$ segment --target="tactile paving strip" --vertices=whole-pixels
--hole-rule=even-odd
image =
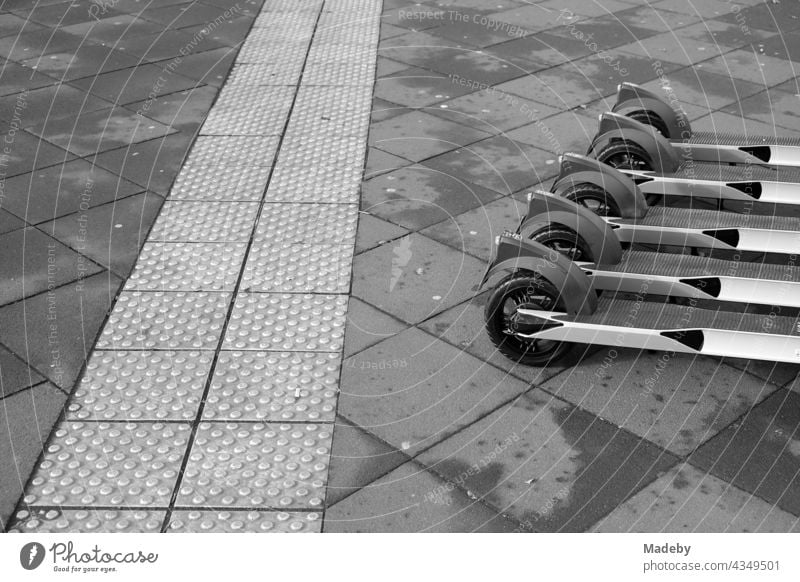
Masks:
[[[242,293],[237,297],[222,349],[235,350],[307,351],[319,352],[340,352],[342,348],[348,297],[339,295],[286,294],[271,293]]]
[[[201,200],[260,201],[263,196],[272,168],[267,166],[185,166],[181,171],[169,194],[168,200]]]
[[[237,56],[237,64],[286,62],[290,65],[294,63],[303,62],[306,56],[309,44],[304,41],[297,42],[276,44],[268,39],[263,39],[253,42],[245,42]]]
[[[316,508],[321,507],[324,497],[331,438],[330,428],[312,424],[241,424],[201,423],[197,431],[186,468],[181,479],[176,507]]]
[[[323,244],[341,244],[350,243],[355,240],[357,226],[358,206],[354,204],[314,204],[266,203],[262,209],[254,239],[255,243],[265,243],[276,244],[301,242]]]
[[[216,349],[230,301],[230,293],[202,292],[123,292],[119,297],[96,345],[97,349],[143,350],[160,349]]]
[[[313,32],[314,27],[318,19],[319,7],[315,9],[304,11],[263,12],[254,20],[254,28],[257,29],[263,27],[280,27],[285,29],[308,28]],[[284,38],[276,38],[276,42],[283,42]],[[253,36],[252,32],[246,40],[250,40]]]
[[[302,63],[298,63],[296,66],[286,67],[279,63],[275,64],[263,65],[256,65],[248,64],[235,66],[232,70],[225,85],[263,86],[284,85],[295,85],[298,81],[302,72]]]
[[[83,377],[69,404],[67,419],[108,421],[117,420],[148,420],[152,421],[175,420],[191,421],[196,418],[213,357],[213,352],[181,351],[134,352],[97,350],[92,354]]]
[[[356,137],[315,135],[311,133],[303,133],[284,139],[279,156],[279,165],[286,167],[298,165],[302,167],[303,162],[313,165],[324,166],[351,165],[362,166],[365,155],[365,145],[363,139]]]
[[[225,85],[220,93],[215,106],[225,109],[232,108],[242,108],[252,112],[257,112],[263,109],[274,107],[278,104],[286,104],[291,105],[295,94],[295,88],[290,86],[263,86],[243,84]]]
[[[9,532],[22,533],[30,532],[43,533],[158,533],[166,516],[166,510],[157,511],[147,510],[66,509],[31,508],[17,512],[15,525]]]
[[[200,136],[196,140],[184,165],[205,167],[212,166],[273,166],[279,140],[278,136]]]
[[[259,202],[168,201],[164,204],[157,220],[148,237],[148,241],[195,242],[245,242],[249,240],[259,209]]]
[[[294,168],[288,164],[277,164],[264,200],[271,202],[288,202],[347,203],[351,204],[358,203],[360,196],[361,175],[363,170],[363,165],[350,165],[322,166],[308,162],[299,162]]]
[[[353,250],[352,245],[312,245],[300,243],[285,245],[274,245],[259,243],[253,245],[246,263],[241,288],[248,292],[318,293],[345,293],[349,292]]]
[[[367,64],[375,60],[375,49],[374,45],[361,45],[335,44],[331,43],[323,44],[318,44],[314,43],[311,48],[308,54],[307,63],[311,64],[315,63],[334,62],[348,62],[355,65],[360,64]]]
[[[302,21],[282,19],[278,14],[273,15],[263,16],[256,20],[248,38],[248,42],[262,42],[267,41],[275,43],[308,43],[314,34],[315,20]]]
[[[310,136],[322,135],[339,137],[343,136],[364,137],[368,128],[370,117],[371,87],[347,86],[337,87],[308,86],[298,92],[297,103],[290,119],[287,131],[290,135],[297,136],[301,135]]]
[[[333,63],[315,63],[307,66],[304,73],[304,84],[308,86],[327,86],[331,85],[342,86],[372,86],[374,82],[375,66],[371,64],[356,65],[340,62]]]
[[[133,507],[139,506],[166,507],[170,500],[190,436],[189,424],[129,423],[99,423],[65,422],[57,429],[33,478],[24,500],[27,505],[83,506],[91,505]]]
[[[282,133],[292,104],[291,100],[276,101],[257,108],[241,107],[214,107],[208,116],[201,130],[201,135],[271,135],[276,136]]]
[[[323,13],[327,13],[358,14],[362,16],[371,16],[375,17],[380,15],[383,4],[381,0],[326,0]]]
[[[332,422],[334,419],[341,357],[334,353],[322,353],[222,351],[219,356],[203,416],[205,420],[227,420]]]
[[[181,533],[320,533],[322,521],[319,513],[307,512],[240,511],[176,511],[172,514],[168,532]]]
[[[297,2],[297,0],[265,0],[262,6],[262,14],[281,12],[293,12],[297,13],[314,12],[319,12],[323,4],[323,0],[306,0],[303,2]]]
[[[136,265],[125,286],[125,291],[233,291],[237,282],[247,247],[246,243],[154,242],[148,242],[143,247]]]

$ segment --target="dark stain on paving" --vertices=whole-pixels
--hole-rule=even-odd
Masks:
[[[505,466],[501,463],[494,461],[482,466],[472,465],[468,462],[457,459],[446,459],[438,462],[434,468],[453,482],[474,495],[479,495],[489,503],[496,503],[500,501],[495,494],[495,490],[500,484],[506,471]]]

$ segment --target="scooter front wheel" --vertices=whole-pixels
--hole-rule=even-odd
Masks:
[[[485,324],[490,340],[502,354],[514,361],[528,365],[541,366],[562,358],[575,346],[571,343],[524,337],[545,328],[545,324],[530,323],[523,321],[518,312],[521,308],[545,311],[564,311],[564,306],[557,289],[548,281],[532,272],[517,272],[501,280],[490,295],[485,308]]]

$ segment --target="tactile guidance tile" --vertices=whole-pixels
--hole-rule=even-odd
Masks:
[[[190,436],[189,424],[127,423],[99,423],[65,422],[57,429],[31,482],[24,500],[26,505],[85,506],[90,505],[132,507],[166,507],[170,500]]]
[[[353,246],[332,244],[322,245],[312,245],[299,243],[279,245],[257,243],[252,246],[245,268],[242,284],[242,290],[249,291],[282,292],[291,293],[305,292],[312,293],[345,293],[349,291],[352,266]]]
[[[24,533],[28,532],[47,533],[159,533],[166,514],[166,510],[157,511],[149,510],[70,509],[31,508],[30,510],[20,510],[15,517],[15,523],[10,532]]]
[[[148,241],[193,242],[248,242],[258,214],[259,202],[167,201],[163,205],[159,216],[148,237]]]
[[[96,349],[144,350],[159,349],[198,349],[213,350],[217,346],[231,297],[229,293],[205,292],[136,292],[121,293],[96,345]]]
[[[205,420],[229,420],[332,422],[334,419],[340,369],[340,354],[319,353],[222,351],[218,359],[203,415]]]
[[[74,394],[68,407],[67,418],[79,420],[119,421],[136,420],[178,420],[193,421],[196,417],[213,358],[213,352],[185,351],[128,352],[124,351],[104,351],[96,350],[91,356],[81,381]]]
[[[304,71],[303,82],[304,86],[372,86],[374,82],[375,66],[371,64],[355,65],[343,62],[335,63],[319,63],[309,64]]]
[[[257,64],[266,63],[286,63],[288,67],[295,63],[302,63],[306,56],[309,44],[308,41],[302,40],[277,44],[268,39],[261,38],[254,41],[245,42],[237,56],[237,64],[242,64],[253,63]]]
[[[214,108],[231,109],[243,108],[256,112],[263,109],[273,107],[275,103],[291,102],[295,93],[295,87],[273,86],[262,86],[241,84],[225,85],[217,99]]]
[[[212,166],[272,166],[280,138],[276,136],[200,136],[196,140],[184,165],[205,167]]]
[[[303,70],[302,63],[293,64],[291,67],[286,67],[279,63],[269,64],[246,64],[234,66],[226,82],[226,86],[230,85],[235,86],[241,85],[248,86],[271,86],[296,85]]]
[[[301,86],[297,98],[287,130],[289,136],[348,136],[365,138],[370,120],[372,87],[368,86]]]
[[[216,166],[184,166],[170,192],[168,198],[172,200],[247,201],[260,201],[266,187],[272,169],[267,166]]]
[[[311,424],[228,424],[203,422],[199,426],[181,482],[175,507],[201,507],[205,508],[234,507],[263,508],[319,508],[323,503],[331,439],[330,427]]]
[[[136,265],[125,286],[125,291],[233,291],[237,282],[247,246],[246,243],[148,242],[143,247]]]
[[[348,297],[341,295],[288,294],[271,293],[240,293],[237,297],[223,344],[223,349],[234,350],[305,351],[319,352],[340,352],[342,348]]]
[[[262,209],[256,230],[254,242],[274,244],[302,242],[324,244],[342,244],[355,241],[359,207],[355,204],[315,204],[265,203]]]
[[[261,15],[284,12],[302,13],[311,12],[319,12],[323,4],[323,0],[306,0],[302,2],[295,0],[265,0],[262,6]]]
[[[322,524],[321,514],[312,512],[238,511],[184,511],[173,512],[167,531],[175,533],[320,533]]]
[[[254,106],[250,104],[244,104],[240,106],[213,107],[201,129],[200,135],[245,135],[276,136],[282,133],[292,105],[294,92],[294,87],[275,87],[271,89],[286,89],[292,94]]]

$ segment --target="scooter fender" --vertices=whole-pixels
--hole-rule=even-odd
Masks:
[[[665,124],[667,131],[665,138],[686,140],[692,136],[692,129],[687,116],[683,111],[676,110],[668,103],[655,93],[632,83],[624,82],[618,86],[617,101],[611,112],[627,115],[637,111],[647,111],[658,115]]]
[[[593,289],[590,280],[580,267],[559,253],[536,242],[521,239],[516,235],[504,234],[498,238],[496,257],[487,270],[479,287],[481,288],[498,273],[528,271],[536,273],[545,279],[558,289],[568,314],[593,314],[597,307],[597,295]]]
[[[614,140],[626,140],[636,143],[646,151],[651,159],[654,171],[663,174],[672,174],[677,170],[686,157],[685,152],[676,148],[654,128],[625,116],[610,112],[606,112],[601,115],[597,134],[590,146],[587,155],[594,158]]]
[[[614,168],[595,159],[576,154],[568,153],[560,157],[560,172],[551,189],[552,192],[561,196],[571,187],[581,184],[589,183],[603,188],[619,207],[622,218],[642,218],[647,214],[648,206],[644,196],[631,178]]]
[[[519,234],[527,240],[534,233],[555,224],[569,229],[581,236],[590,248],[593,261],[599,265],[614,265],[620,263],[622,256],[622,249],[619,239],[607,222],[586,208],[570,200],[547,193],[539,191],[530,194],[528,212],[519,229]]]

